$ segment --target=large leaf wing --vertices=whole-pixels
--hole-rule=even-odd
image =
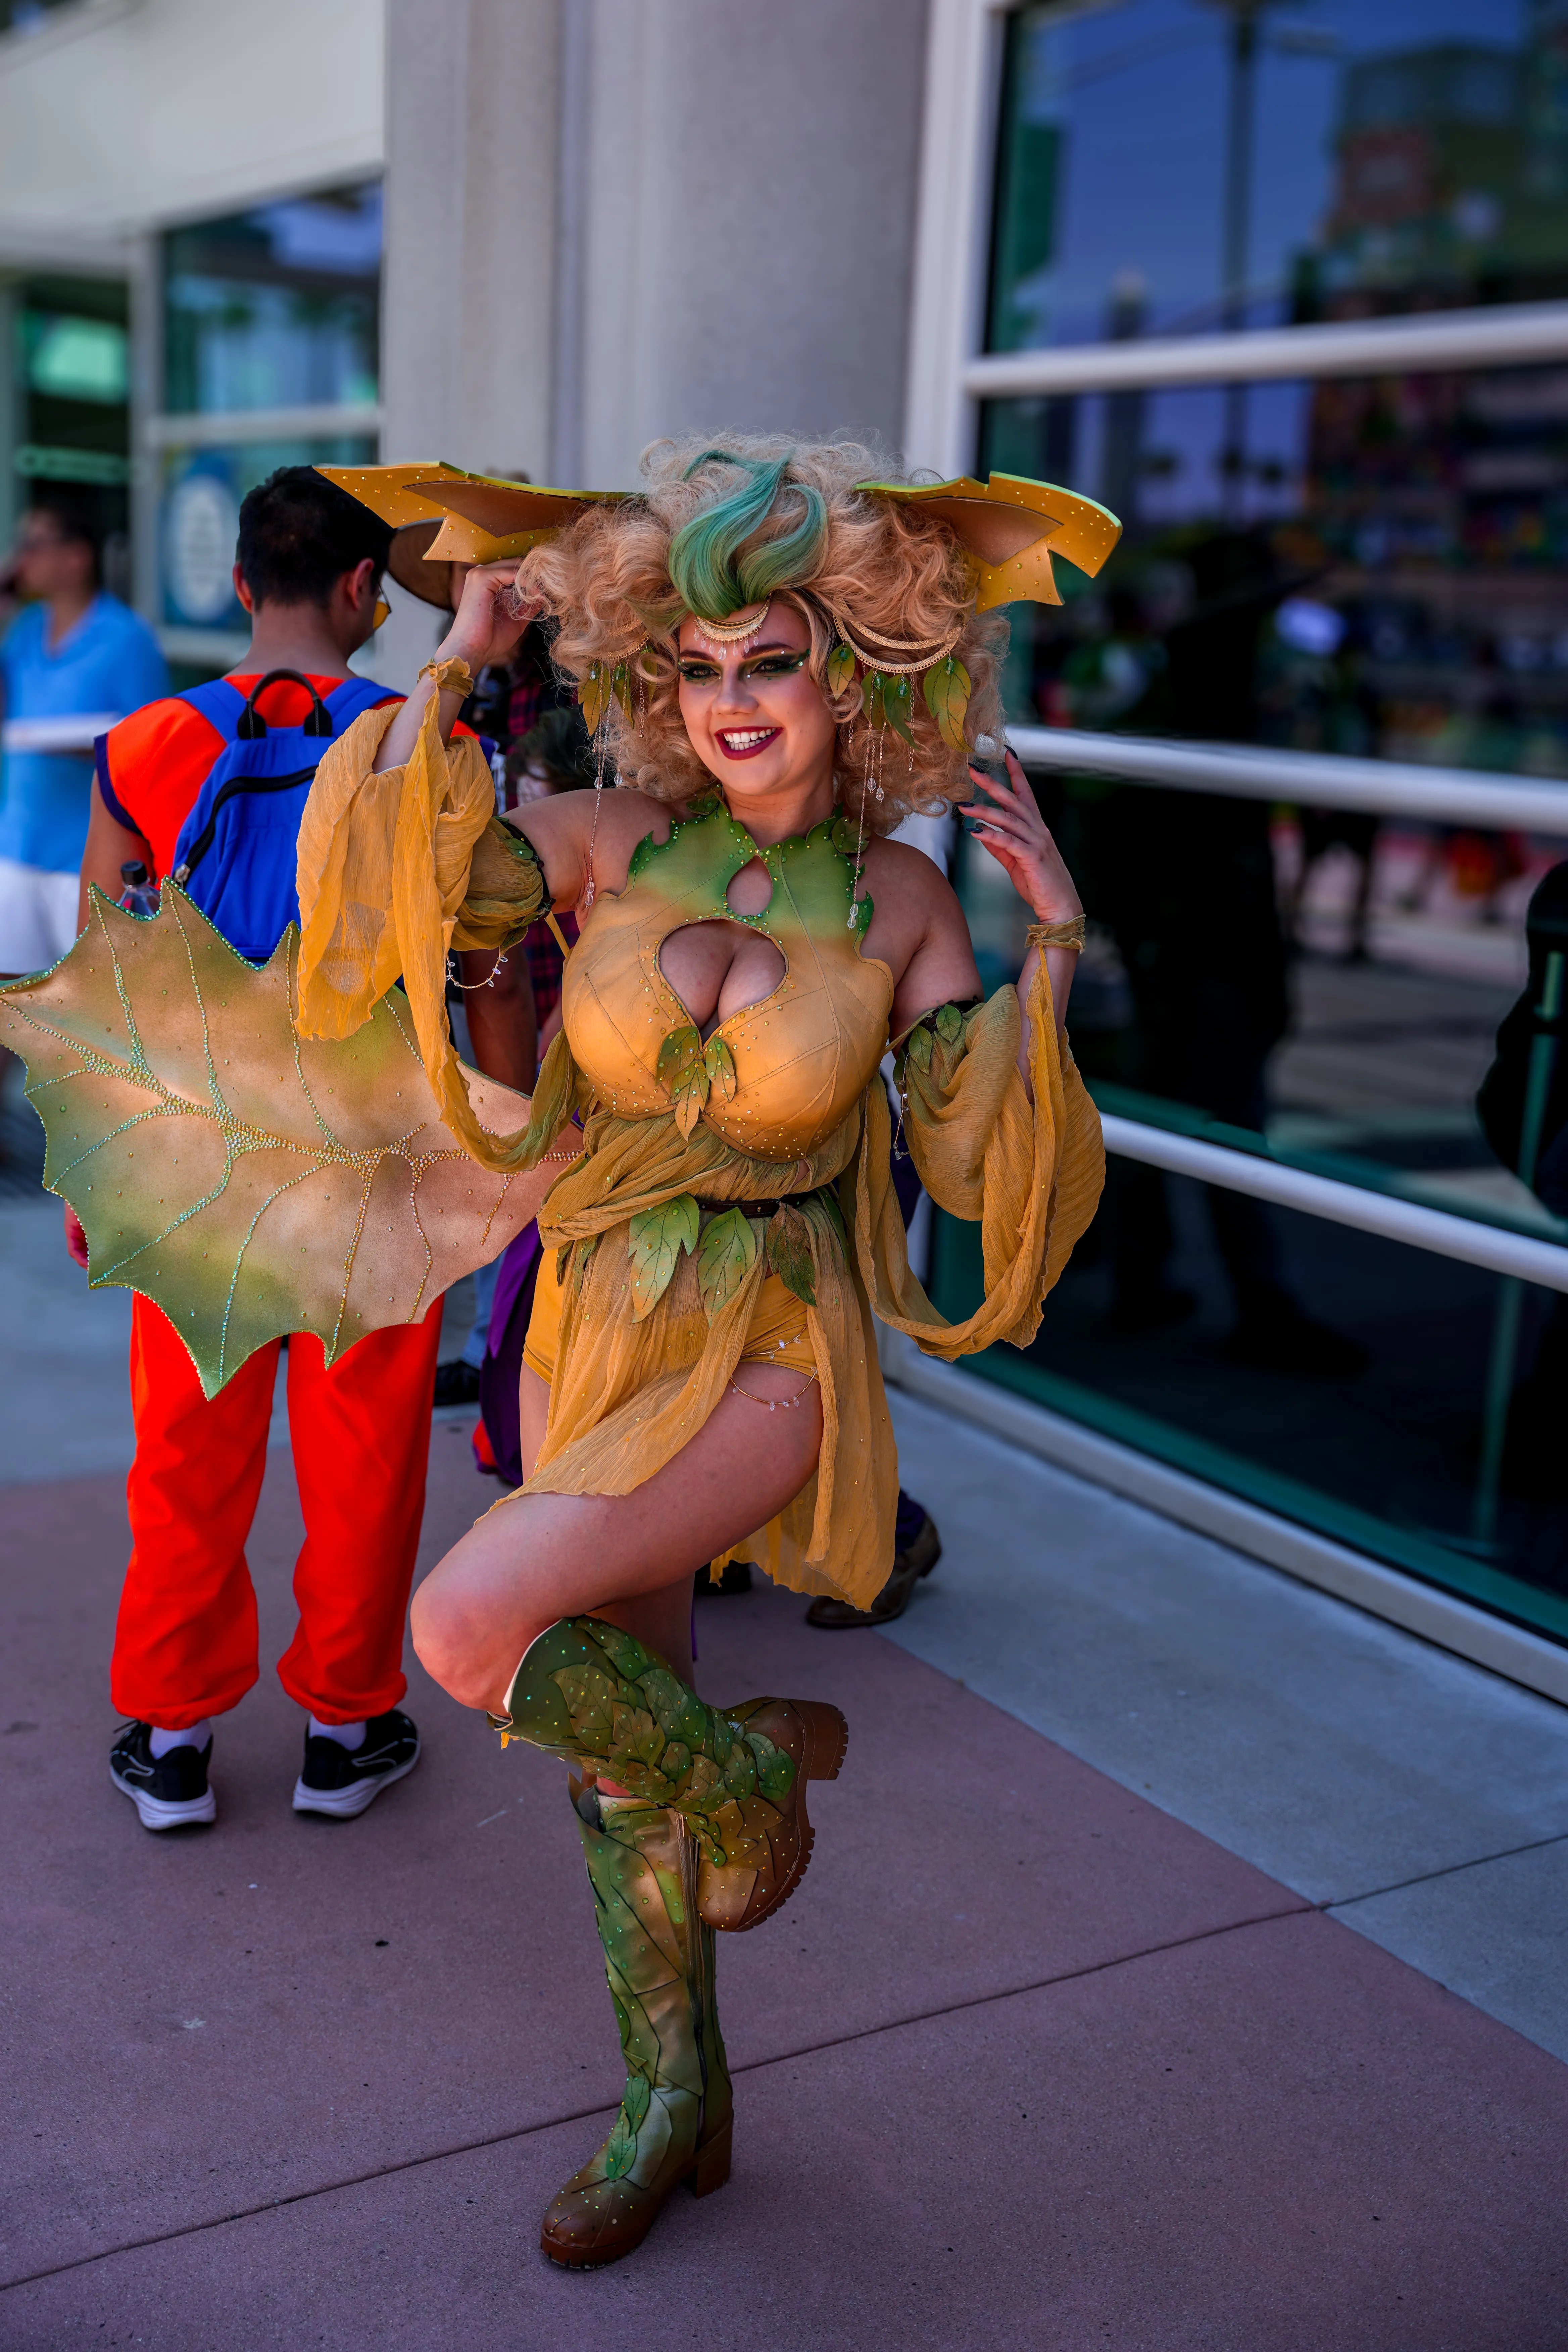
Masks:
[[[210,1397],[260,1345],[287,1331],[316,1331],[331,1360],[369,1330],[416,1320],[461,1274],[490,1260],[535,1213],[561,1163],[509,1178],[480,1169],[440,1122],[405,1012],[394,992],[347,1041],[300,1041],[293,1031],[298,933],[291,928],[266,966],[247,964],[176,887],[166,883],[157,918],[136,919],[93,890],[88,929],[53,970],[0,990],[0,1036],[27,1065],[27,1092],[46,1125],[46,1184],[69,1202],[87,1230],[91,1283],[132,1287],[160,1304],[181,1334]],[[474,1075],[468,1089],[483,1125],[508,1133],[527,1118],[527,1100]]]

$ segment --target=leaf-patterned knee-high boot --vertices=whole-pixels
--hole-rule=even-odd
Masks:
[[[696,1912],[697,1848],[679,1812],[633,1800],[600,1797],[593,1786],[574,1784],[574,1794],[627,2074],[620,2112],[607,2141],[557,2194],[544,2218],[540,2243],[552,2261],[572,2267],[595,2267],[616,2260],[640,2243],[672,2190],[684,2179],[699,2197],[724,2185],[730,2170],[731,2092],[713,1998],[714,1935]]]
[[[697,1905],[709,1926],[728,1930],[750,1928],[778,1908],[797,1885],[809,1860],[814,1835],[805,1811],[806,1782],[837,1777],[848,1737],[842,1713],[823,1702],[758,1698],[727,1710],[707,1706],[658,1654],[600,1618],[581,1616],[556,1622],[534,1641],[518,1667],[508,1695],[506,1714],[489,1719],[504,1736],[524,1738],[650,1804],[674,1807],[683,1816],[701,1852]]]

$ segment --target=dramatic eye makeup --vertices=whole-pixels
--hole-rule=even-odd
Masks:
[[[741,665],[741,675],[747,677],[780,677],[796,674],[809,659],[808,650],[785,649],[754,655]],[[707,683],[716,681],[722,674],[720,667],[705,657],[692,655],[679,656],[678,668],[682,680],[694,683]]]

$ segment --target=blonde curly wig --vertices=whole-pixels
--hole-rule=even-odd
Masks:
[[[835,783],[841,805],[870,833],[889,833],[910,813],[937,813],[970,794],[965,754],[944,742],[915,677],[908,712],[913,748],[891,728],[869,724],[858,677],[836,696],[827,689],[826,660],[845,634],[874,654],[887,639],[952,646],[971,677],[966,736],[1002,731],[999,673],[1007,625],[995,615],[976,616],[972,563],[949,527],[913,506],[857,493],[857,481],[900,479],[877,450],[862,445],[728,433],[653,443],[640,459],[644,489],[621,504],[596,507],[521,562],[519,593],[541,598],[560,625],[552,653],[560,672],[580,688],[596,664],[600,678],[629,664],[631,717],[610,698],[605,743],[621,781],[668,802],[684,803],[715,782],[690,745],[679,711],[675,635],[689,611],[709,621],[771,595],[794,604],[810,627],[809,668],[839,727]]]

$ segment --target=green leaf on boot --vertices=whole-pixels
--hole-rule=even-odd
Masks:
[[[574,1732],[584,1747],[597,1754],[610,1740],[616,1689],[614,1679],[601,1669],[591,1665],[560,1669],[552,1676],[565,1703]]]
[[[604,1653],[619,1674],[630,1681],[636,1681],[653,1662],[653,1655],[634,1637],[602,1618],[574,1621]]]
[[[681,1727],[691,1696],[686,1686],[671,1670],[660,1664],[654,1664],[640,1677],[639,1689],[655,1719],[667,1738],[674,1735]]]
[[[651,2100],[651,2087],[647,2078],[638,2073],[628,2077],[623,2096],[622,2110],[627,2124],[634,2133],[638,2130],[648,2111]]]
[[[606,2179],[613,2179],[622,2177],[630,2169],[637,2158],[637,2145],[635,2130],[630,2127],[623,2112],[618,2116],[605,2147],[603,2159]]]
[[[739,1799],[752,1795],[756,1789],[758,1779],[757,1763],[750,1747],[745,1741],[739,1741],[732,1748],[725,1767],[723,1776],[725,1787],[732,1797]]]
[[[757,1779],[763,1794],[773,1802],[782,1802],[788,1795],[795,1777],[795,1764],[789,1755],[761,1734],[748,1733],[747,1741],[756,1759]]]

